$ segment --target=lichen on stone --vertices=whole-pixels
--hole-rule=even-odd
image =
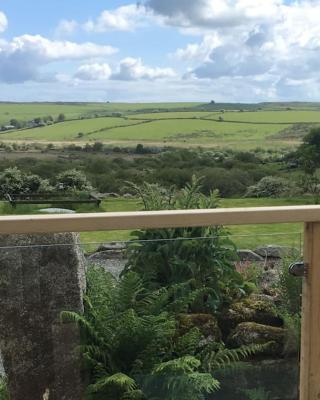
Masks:
[[[194,328],[198,328],[202,335],[206,338],[210,337],[212,341],[221,341],[221,332],[219,328],[217,319],[213,315],[209,314],[203,314],[199,313],[197,314],[179,314],[177,317],[178,323],[178,327],[179,335],[183,335],[189,331]]]
[[[227,341],[228,345],[236,347],[240,347],[245,345],[258,344],[264,344],[271,343],[267,350],[266,348],[265,354],[270,355],[275,355],[280,356],[283,352],[284,341],[285,335],[285,329],[277,327],[255,323],[256,322],[245,322],[239,324],[230,334]]]

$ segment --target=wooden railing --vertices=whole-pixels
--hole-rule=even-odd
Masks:
[[[77,232],[164,228],[207,226],[216,225],[239,225],[256,224],[295,223],[299,222],[305,224],[304,244],[304,260],[308,268],[308,273],[304,280],[303,290],[302,321],[302,329],[300,373],[300,400],[315,400],[320,399],[320,206],[296,206],[292,207],[271,207],[198,210],[104,213],[59,215],[6,216],[0,217],[0,234],[50,233],[61,232]]]

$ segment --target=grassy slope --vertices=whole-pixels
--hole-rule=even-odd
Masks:
[[[112,127],[130,124],[130,122],[122,118],[104,117],[106,118],[95,118],[72,121],[68,121],[40,128],[21,130],[3,134],[0,137],[0,139],[27,140],[35,140],[42,141],[40,140],[59,141],[64,141],[80,140],[77,136],[80,131],[85,134],[106,128],[108,129]],[[91,135],[91,134],[86,136],[86,142]],[[96,134],[92,134],[93,138]]]
[[[138,110],[157,109],[170,109],[180,107],[184,107],[188,108],[198,105],[202,103],[77,103],[63,103],[59,104],[55,103],[0,103],[0,124],[6,124],[13,118],[20,120],[30,120],[39,117],[43,117],[49,115],[56,117],[61,113],[64,113],[68,119],[77,118],[79,115],[97,112],[130,112]]]
[[[222,115],[225,120],[243,121],[247,122],[270,123],[268,122],[277,123],[320,123],[320,111],[260,111],[258,112],[227,112]]]
[[[145,124],[135,120],[125,120],[121,118],[100,118],[77,121],[70,121],[41,128],[24,130],[1,134],[0,140],[10,140],[48,142],[64,142],[72,141],[85,143],[89,141],[100,141],[107,143],[130,145],[135,145],[139,142],[162,145],[166,143],[179,146],[187,144],[195,147],[199,145],[229,147],[237,146],[247,149],[265,145],[269,147],[291,145],[286,142],[270,138],[290,125],[244,124],[207,121],[194,119],[188,120],[156,120]],[[78,138],[79,131],[86,134],[82,139]]]
[[[194,146],[201,145],[205,146],[236,147],[243,149],[252,149],[258,146],[270,147],[282,147],[293,146],[297,144],[298,139],[276,139],[274,136],[284,129],[288,129],[293,123],[320,123],[320,112],[311,110],[276,111],[234,112],[221,113],[212,111],[198,112],[192,110],[194,103],[131,104],[130,104],[102,104],[74,105],[39,104],[13,105],[0,104],[0,119],[9,116],[32,118],[36,115],[56,114],[63,111],[69,119],[78,115],[86,115],[104,111],[121,111],[129,119],[119,118],[95,118],[76,121],[71,121],[47,127],[5,133],[0,135],[0,140],[26,140],[50,142],[57,141],[61,142],[66,141],[85,142],[98,140],[107,143],[127,145],[134,145],[139,142],[160,145],[167,143],[176,146]],[[189,111],[149,113],[140,113],[132,114],[133,111],[168,109],[178,108],[189,107]],[[79,131],[86,134],[82,139],[78,138]],[[224,122],[212,121],[222,116]]]

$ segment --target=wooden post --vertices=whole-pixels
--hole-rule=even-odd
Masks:
[[[320,222],[308,223],[305,226],[304,249],[304,260],[308,268],[308,276],[304,278],[303,289],[302,314],[301,362],[300,379],[300,400],[315,400],[320,399]]]

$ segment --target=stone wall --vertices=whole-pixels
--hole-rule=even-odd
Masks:
[[[79,240],[76,234],[45,234],[43,235],[8,235],[0,236],[0,345],[5,371],[8,377],[11,400],[79,400],[83,398],[81,381],[78,328],[73,324],[61,324],[60,313],[65,310],[82,312],[83,308],[82,298],[85,287],[85,272],[83,256],[78,245]]]

